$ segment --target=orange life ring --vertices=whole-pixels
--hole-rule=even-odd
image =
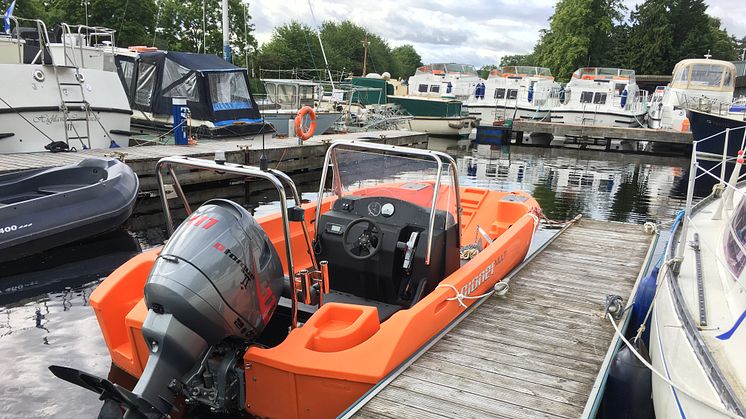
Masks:
[[[314,110],[309,106],[303,106],[298,113],[295,119],[295,129],[297,137],[303,141],[307,140],[313,136],[316,126],[316,114]],[[308,130],[304,131],[302,125],[303,119],[307,114],[310,119],[310,124]]]

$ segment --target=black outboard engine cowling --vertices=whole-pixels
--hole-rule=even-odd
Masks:
[[[215,360],[207,361],[216,354],[229,354],[239,362],[241,353],[256,336],[260,334],[272,316],[282,291],[283,271],[279,257],[263,229],[247,211],[237,204],[226,200],[211,200],[204,204],[182,223],[163,249],[152,269],[145,286],[145,300],[149,310],[143,325],[143,335],[150,350],[150,356],[145,369],[132,393],[148,401],[161,413],[166,414],[171,410],[176,396],[184,392],[188,398],[202,395],[220,410],[225,400],[216,400],[218,394],[223,395],[229,393],[218,388],[227,383],[215,383],[209,365],[216,365]],[[234,348],[226,350],[226,342],[240,342]],[[233,400],[233,407],[239,407],[238,400]],[[239,398],[235,389],[230,393]],[[210,375],[204,381],[202,375]]]

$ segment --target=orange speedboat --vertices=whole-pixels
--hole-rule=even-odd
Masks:
[[[181,157],[165,158],[158,163],[158,177],[170,238],[164,247],[140,254],[120,267],[98,286],[90,298],[114,364],[139,380],[131,391],[103,379],[66,367],[50,366],[55,375],[102,394],[102,398],[119,404],[127,417],[165,417],[201,405],[218,412],[234,413],[241,411],[266,418],[335,417],[443,329],[479,297],[490,292],[498,281],[525,258],[538,222],[539,205],[531,196],[521,192],[502,192],[459,186],[455,161],[441,152],[356,142],[334,142],[327,151],[319,190],[320,204],[303,204],[291,179],[280,171]],[[192,213],[175,174],[175,167],[203,169],[272,182],[279,194],[280,213],[255,220],[243,207],[226,200],[211,200]],[[186,206],[187,217],[175,231],[161,175],[165,171],[171,174],[174,188]],[[296,205],[288,207],[285,190],[289,188]],[[330,178],[331,190],[324,188]]]

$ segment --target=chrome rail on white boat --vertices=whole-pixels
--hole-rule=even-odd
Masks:
[[[693,141],[693,149],[690,164],[685,213],[683,222],[681,235],[682,239],[679,244],[677,250],[676,257],[680,260],[683,256],[686,245],[685,237],[687,235],[692,207],[695,182],[699,175],[697,175],[698,170],[702,170],[702,175],[708,175],[719,181],[719,187],[724,189],[729,188],[737,190],[735,185],[732,185],[725,179],[727,162],[735,160],[735,157],[728,158],[728,149],[732,132],[743,132],[741,142],[740,150],[743,151],[746,146],[746,126],[742,126],[735,128],[726,128],[725,130],[702,139]],[[725,138],[722,155],[716,155],[711,153],[701,152],[697,151],[699,144],[713,139],[725,134]],[[705,160],[711,160],[720,161],[714,168],[720,167],[720,176],[714,174],[710,171],[699,166],[698,159],[699,155]],[[680,263],[676,262],[673,269],[677,274],[680,267]]]

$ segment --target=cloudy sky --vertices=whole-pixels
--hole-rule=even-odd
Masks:
[[[468,63],[478,66],[499,62],[500,57],[507,54],[518,54],[530,52],[537,40],[539,30],[548,27],[548,19],[553,12],[555,0],[311,0],[317,24],[327,20],[350,20],[387,39],[391,46],[413,43],[425,63],[446,61]],[[256,29],[256,36],[260,44],[270,39],[274,27],[296,20],[314,26],[314,22],[308,0],[249,0],[250,10]],[[710,14],[720,18],[728,31],[739,38],[746,35],[746,0],[708,0]],[[626,0],[627,4],[633,9],[636,0]]]

